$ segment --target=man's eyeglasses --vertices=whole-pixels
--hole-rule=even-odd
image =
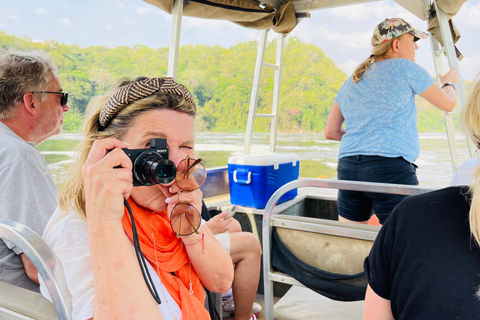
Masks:
[[[58,92],[40,91],[37,91],[33,92],[29,92],[32,93],[40,93],[55,94],[59,94],[61,95],[61,99],[60,102],[61,106],[65,106],[67,104],[68,98],[68,92]]]

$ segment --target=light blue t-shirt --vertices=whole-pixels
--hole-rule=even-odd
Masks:
[[[433,80],[425,69],[408,59],[388,59],[373,64],[367,69],[358,83],[354,84],[351,77],[347,79],[340,89],[335,100],[339,104],[341,112],[345,120],[345,133],[342,138],[339,153],[339,158],[356,155],[372,155],[388,157],[402,157],[412,164],[419,155],[419,145],[417,123],[417,113],[415,101],[415,95],[420,94],[433,84]]]

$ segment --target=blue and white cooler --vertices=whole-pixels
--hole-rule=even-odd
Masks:
[[[230,157],[228,161],[228,172],[230,192],[230,201],[232,204],[249,207],[253,207],[257,209],[264,209],[269,199],[277,189],[289,182],[298,179],[299,175],[299,168],[300,160],[298,155],[289,153],[268,153],[266,154],[244,155]],[[280,198],[279,203],[292,199],[297,196],[297,189],[293,189]]]

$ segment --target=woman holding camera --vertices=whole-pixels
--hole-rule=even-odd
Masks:
[[[59,207],[48,223],[43,237],[61,261],[72,298],[72,319],[210,319],[204,304],[204,287],[213,292],[224,292],[230,288],[233,277],[233,267],[230,257],[205,225],[199,226],[202,194],[198,188],[202,182],[190,175],[202,165],[194,157],[194,119],[196,107],[191,94],[185,87],[169,78],[143,78],[122,81],[107,94],[91,101],[86,111],[85,138],[78,146],[78,156],[71,169],[69,177],[61,193]],[[165,185],[149,181],[138,187],[138,175],[154,173],[160,174],[162,169],[156,159],[138,162],[135,157],[153,151],[150,144],[159,141],[154,139],[166,139],[170,159],[178,169],[175,179]],[[135,247],[137,239],[143,255],[137,260]],[[123,148],[135,149],[129,157]],[[144,267],[139,267],[144,256],[147,260]],[[135,229],[127,207],[131,208]],[[151,282],[145,275],[149,271]]]

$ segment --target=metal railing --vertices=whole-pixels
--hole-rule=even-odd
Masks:
[[[40,276],[44,282],[49,293],[59,320],[67,320],[71,319],[71,296],[66,285],[66,281],[57,281],[60,277],[64,277],[63,269],[55,254],[39,235],[30,228],[15,221],[4,219],[0,219],[0,238],[9,241],[19,248],[26,255],[36,268]]]
[[[436,189],[417,186],[364,182],[340,180],[318,179],[299,179],[286,184],[280,188],[272,195],[267,204],[265,210],[262,223],[264,289],[265,309],[265,320],[274,320],[273,311],[273,282],[278,282],[287,283],[293,285],[302,285],[296,280],[288,275],[277,272],[272,272],[271,255],[272,231],[273,227],[278,227],[287,228],[344,237],[369,240],[373,241],[379,229],[371,226],[321,219],[308,219],[308,222],[304,217],[288,216],[283,216],[273,212],[280,198],[286,193],[294,189],[308,187],[370,192],[377,193],[384,193],[406,195],[416,195],[435,190]]]

